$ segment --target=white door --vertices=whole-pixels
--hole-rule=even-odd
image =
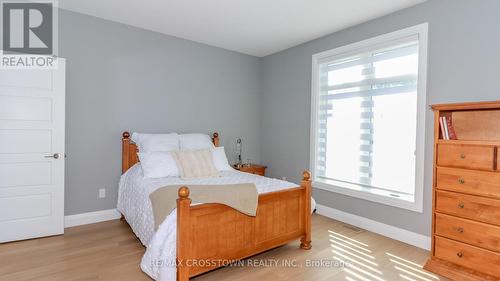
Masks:
[[[65,59],[59,59],[58,70],[12,70],[0,69],[0,243],[17,240],[60,234],[64,233],[64,191],[65,137]]]

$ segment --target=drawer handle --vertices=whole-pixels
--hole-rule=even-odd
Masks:
[[[457,228],[457,230],[458,233],[463,233],[464,231],[465,230],[461,227]]]
[[[463,202],[459,202],[458,205],[459,208],[463,209],[465,205],[464,204]]]
[[[457,255],[460,259],[461,258],[463,257],[463,252],[458,252]]]
[[[465,180],[463,178],[459,178],[461,179],[458,179],[459,184],[465,184]]]
[[[466,157],[466,155],[464,154],[460,154],[460,158],[463,159],[467,158]]]

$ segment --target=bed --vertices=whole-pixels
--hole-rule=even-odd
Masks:
[[[294,240],[300,239],[300,248],[307,250],[311,249],[311,185],[309,172],[305,171],[300,186],[284,181],[236,171],[222,172],[220,178],[185,180],[178,178],[143,179],[140,165],[137,154],[137,146],[131,141],[129,132],[124,132],[122,136],[122,175],[119,186],[118,209],[146,249],[140,268],[154,279],[163,281],[172,280],[186,281],[190,278],[236,261],[285,244]],[[189,185],[206,184],[246,183],[244,182],[254,182],[259,193],[257,212],[255,217],[244,214],[223,204],[192,204],[189,195]],[[155,189],[167,185],[180,185],[178,192],[177,207],[160,225],[155,232],[149,195]],[[219,136],[215,132],[212,139],[215,146],[219,146]]]

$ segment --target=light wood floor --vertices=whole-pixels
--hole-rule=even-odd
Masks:
[[[423,270],[422,266],[428,257],[428,252],[423,250],[367,231],[355,229],[336,221],[317,215],[313,215],[313,249],[309,251],[298,249],[298,241],[251,258],[245,264],[253,263],[260,266],[227,267],[205,274],[193,279],[198,281],[213,280],[270,280],[275,281],[284,280],[288,281],[311,280],[346,280],[350,281],[369,280],[381,281],[386,280],[432,281],[445,280]],[[0,280],[11,281],[31,280],[44,281],[63,281],[106,280],[134,281],[151,280],[140,270],[139,265],[144,249],[126,223],[117,220],[66,229],[66,235],[4,244],[0,245]],[[317,263],[324,262],[322,267],[306,267],[307,260]],[[347,266],[338,268],[338,260],[349,262]],[[274,262],[280,263],[279,267],[265,267]],[[282,265],[286,259],[289,264]]]

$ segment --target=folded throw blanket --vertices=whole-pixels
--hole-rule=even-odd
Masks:
[[[213,185],[189,185],[190,194],[189,197],[192,201],[192,204],[201,203],[217,203],[226,205],[250,216],[255,216],[258,203],[258,193],[255,184],[251,183],[243,184]],[[180,185],[173,185],[159,188],[149,195],[152,205],[155,224],[155,230],[177,206],[178,192]]]

